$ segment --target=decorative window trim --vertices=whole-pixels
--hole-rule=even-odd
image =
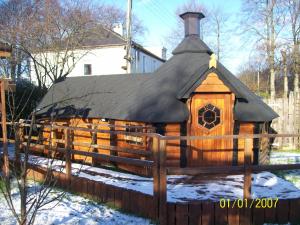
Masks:
[[[198,113],[197,117],[198,121],[198,125],[208,130],[211,130],[216,127],[222,123],[221,118],[221,109],[213,104],[211,103],[207,103],[202,106],[198,108]],[[210,122],[205,119],[205,114],[210,111],[214,114],[214,120]]]

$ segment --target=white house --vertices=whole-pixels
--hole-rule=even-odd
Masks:
[[[122,74],[126,73],[125,67],[127,61],[123,58],[126,54],[126,39],[119,34],[113,31],[105,30],[106,33],[99,38],[91,37],[83,44],[81,48],[76,49],[71,53],[77,60],[68,76],[68,77],[81,76],[97,75],[118,74]],[[153,51],[149,50],[152,48],[147,49],[135,42],[132,42],[131,55],[132,60],[130,73],[150,73],[154,71],[162,64],[166,61],[166,50],[164,47],[159,51],[153,47]],[[31,78],[32,82],[37,83],[36,74],[32,62],[31,65]],[[52,53],[47,53],[48,62],[51,57],[57,63],[57,53]],[[48,77],[44,76],[43,79],[47,86],[51,86],[53,81]],[[45,57],[45,53],[42,53],[43,57]],[[45,59],[41,59],[41,64]],[[68,64],[72,65],[72,62]]]

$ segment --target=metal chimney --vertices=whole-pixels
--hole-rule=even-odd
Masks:
[[[180,17],[184,20],[185,36],[186,37],[191,36],[195,36],[200,37],[200,20],[205,17],[203,13],[197,12],[186,12],[180,15]]]

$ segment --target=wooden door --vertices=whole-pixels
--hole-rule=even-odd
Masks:
[[[190,135],[195,136],[209,136],[233,134],[233,104],[234,98],[231,93],[195,93],[192,97],[190,106],[191,114],[189,128]],[[191,166],[206,166],[225,165],[229,165],[232,163],[233,145],[233,141],[228,139],[218,140],[206,139],[208,140],[198,140],[190,141],[191,153],[189,156],[189,162]]]

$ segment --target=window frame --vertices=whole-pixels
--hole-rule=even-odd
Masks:
[[[144,146],[144,137],[142,136],[126,135],[124,135],[124,139],[127,144],[139,146]],[[126,128],[125,129],[126,132],[134,132],[141,133],[143,132],[143,128],[138,127],[134,127],[134,125],[129,124],[125,124]]]
[[[210,131],[217,127],[222,123],[221,119],[222,111],[219,107],[211,103],[207,103],[198,108],[197,113],[197,124],[202,128],[204,128]],[[215,113],[215,119],[214,121],[210,123],[206,123],[204,116],[205,112],[209,111],[209,110]],[[205,108],[209,105],[210,105],[214,107],[214,109]],[[210,128],[205,126],[207,124],[214,125],[211,127]],[[202,113],[202,115],[198,112],[203,109],[205,110]],[[216,109],[219,111],[219,114],[213,110]],[[200,121],[200,117],[202,117],[201,121],[205,123],[201,124]],[[215,121],[218,121],[217,125],[216,123],[215,125]]]
[[[87,75],[92,75],[92,64],[84,64],[84,75],[89,76]],[[88,68],[87,70],[85,69]],[[90,73],[87,73],[88,72]]]

